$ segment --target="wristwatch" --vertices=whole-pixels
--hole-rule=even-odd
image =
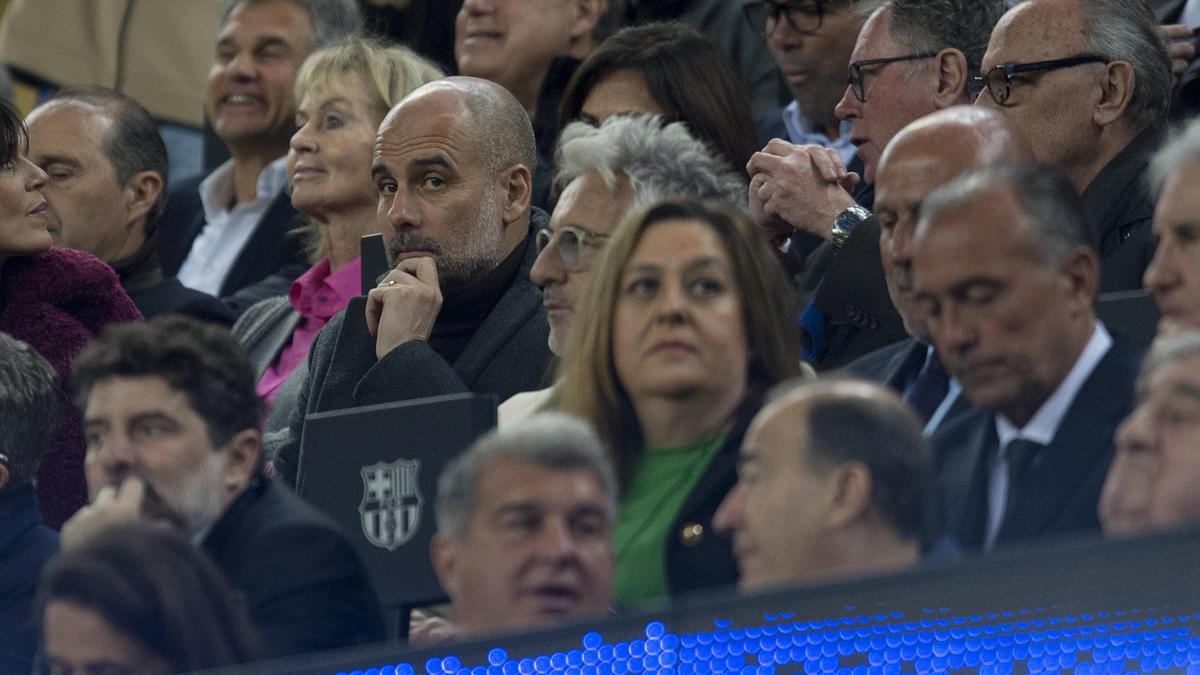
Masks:
[[[869,210],[859,205],[855,204],[839,213],[834,219],[831,239],[835,250],[840,250],[850,235],[857,226],[872,215]]]

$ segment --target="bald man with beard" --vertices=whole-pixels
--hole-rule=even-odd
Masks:
[[[869,353],[845,367],[852,374],[886,384],[904,397],[927,425],[927,433],[938,427],[953,407],[955,415],[970,408],[963,398],[957,405],[957,387],[951,384],[930,341],[924,310],[913,299],[912,283],[911,240],[925,196],[967,171],[995,165],[1028,161],[1033,154],[1024,140],[999,112],[979,107],[955,106],[928,115],[909,124],[894,137],[881,156],[877,173],[875,212],[879,227],[879,250],[889,298],[902,318],[910,338]]]
[[[501,399],[539,387],[549,358],[547,318],[539,289],[528,279],[536,254],[533,233],[549,221],[545,213],[530,206],[531,172],[536,156],[531,122],[517,99],[500,85],[479,78],[458,77],[432,82],[411,93],[390,111],[379,128],[373,154],[372,175],[379,197],[378,214],[392,269],[366,297],[355,298],[321,330],[312,348],[309,371],[275,461],[276,470],[289,482],[296,483],[305,416],[315,412],[462,392],[494,394]]]

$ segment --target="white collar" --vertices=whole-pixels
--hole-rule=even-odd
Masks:
[[[1019,429],[1003,415],[996,414],[995,422],[1000,448],[1006,447],[1008,443],[1017,438],[1029,440],[1044,446],[1049,446],[1056,436],[1058,429],[1080,390],[1113,343],[1112,338],[1101,322],[1096,321],[1090,338],[1072,368],[1056,390],[1042,405],[1026,425]]]
[[[207,222],[212,222],[220,214],[227,212],[234,193],[234,161],[230,159],[211,172],[199,185],[199,192]],[[256,183],[256,201],[271,201],[281,192],[288,182],[285,155],[269,163],[261,170]]]

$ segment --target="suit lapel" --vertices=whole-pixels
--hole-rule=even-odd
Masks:
[[[366,296],[352,298],[343,312],[333,344],[329,345],[320,339],[329,329],[328,324],[321,332],[313,348],[329,349],[337,358],[329,358],[327,362],[332,367],[328,367],[315,408],[310,405],[310,411],[334,410],[353,407],[359,404],[352,397],[358,383],[377,361],[375,354],[376,346],[375,338],[367,330],[365,315]],[[345,392],[346,397],[337,397],[332,392]],[[316,375],[310,373],[310,380]]]
[[[993,416],[979,411],[972,415],[942,426],[933,436],[942,497],[944,529],[956,537],[961,546],[970,549],[982,548],[987,514],[988,458],[997,441]]]
[[[543,219],[545,214],[535,210],[531,215],[531,228],[524,242],[525,252],[516,278],[475,332],[452,367],[461,380],[470,387],[493,361],[496,354],[508,344],[509,338],[526,324],[531,316],[537,313],[542,304],[542,297],[529,280],[529,274],[537,254],[533,241],[539,213]]]
[[[1113,455],[1113,436],[1116,428],[1129,412],[1132,405],[1132,372],[1126,372],[1120,347],[1114,344],[1081,388],[1061,424],[1052,443],[1035,459],[1019,492],[1004,520],[997,543],[1044,534],[1051,530],[1055,519],[1071,504],[1083,498],[1091,502],[1092,520],[1098,524],[1095,500],[1080,493],[1095,481],[1095,476],[1106,472]]]
[[[241,250],[222,284],[220,295],[224,297],[256,280],[270,275],[278,270],[281,262],[285,264],[290,256],[278,250],[299,248],[288,234],[296,225],[296,213],[290,203],[290,196],[282,191],[272,202],[269,208],[257,224],[254,231]]]
[[[915,340],[910,339],[911,344],[905,349],[899,350],[893,357],[889,363],[886,372],[885,384],[902,395],[905,388],[916,376],[923,364],[928,352],[928,347]]]

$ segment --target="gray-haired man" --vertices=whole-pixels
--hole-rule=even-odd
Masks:
[[[693,137],[682,122],[663,125],[661,118],[646,116],[614,116],[597,128],[579,122],[566,127],[558,147],[556,184],[563,188],[548,227],[537,232],[539,254],[531,270],[531,280],[542,288],[550,326],[549,345],[552,352],[561,355],[568,337],[575,307],[581,300],[590,276],[590,266],[607,237],[627,214],[669,196],[692,196],[741,206],[745,201],[745,186],[705,144]],[[501,424],[507,424],[528,414],[542,403],[547,390],[516,395],[500,407]]]
[[[615,473],[600,442],[583,422],[560,413],[544,413],[484,437],[446,468],[439,480],[435,512],[438,530],[431,544],[432,561],[442,585],[452,600],[457,633],[465,635],[545,626],[571,618],[603,614],[610,605],[613,561],[612,530],[615,517],[616,487]]]
[[[976,104],[993,106],[1029,139],[1037,161],[1057,166],[1082,196],[1088,227],[1088,237],[1100,260],[1100,292],[1137,289],[1153,255],[1154,239],[1151,224],[1154,205],[1143,179],[1150,156],[1160,143],[1171,98],[1171,63],[1154,15],[1145,3],[1125,0],[1029,0],[1014,7],[997,22],[981,64],[985,87]]]

